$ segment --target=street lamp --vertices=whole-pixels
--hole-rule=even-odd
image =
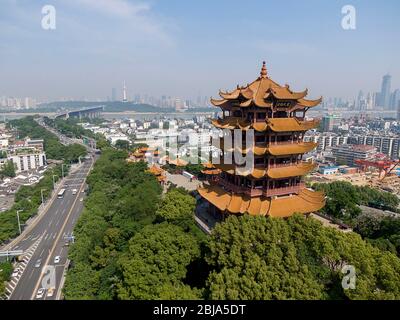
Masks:
[[[65,164],[63,162],[62,167],[62,178],[64,178],[64,168],[63,170],[64,166],[64,165],[67,166],[70,164]]]
[[[43,191],[47,190],[45,189],[41,189],[41,196],[42,206],[44,202]]]
[[[16,211],[18,224],[19,230],[20,235],[22,233],[20,221],[19,213],[23,211],[24,210],[18,210]]]
[[[53,190],[55,190],[55,182],[54,177],[59,177],[56,175],[52,175],[53,183]]]

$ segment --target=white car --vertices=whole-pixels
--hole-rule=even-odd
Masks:
[[[36,299],[42,299],[44,295],[45,291],[45,290],[44,288],[40,288],[40,290],[39,288],[36,295]]]
[[[52,288],[48,289],[47,293],[47,297],[52,297],[54,295],[55,289],[56,288]]]
[[[38,259],[35,264],[35,268],[40,268],[42,260],[40,259]]]
[[[13,277],[17,277],[19,275],[20,271],[19,267],[18,269],[17,267],[13,272],[11,276]]]
[[[76,195],[77,193],[77,189],[73,189],[72,191],[72,195]]]
[[[58,264],[60,261],[60,256],[56,256],[54,259],[54,264]]]

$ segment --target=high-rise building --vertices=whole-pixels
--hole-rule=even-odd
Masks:
[[[390,104],[390,109],[395,110],[397,110],[397,107],[400,101],[400,89],[396,89],[391,95]]]
[[[323,207],[325,202],[323,193],[313,191],[305,186],[303,176],[315,168],[315,163],[301,160],[304,154],[314,149],[317,144],[313,142],[304,142],[303,137],[306,131],[319,125],[317,120],[305,120],[305,115],[307,110],[320,104],[322,99],[314,100],[305,99],[308,91],[298,92],[292,91],[288,85],[281,86],[269,78],[264,61],[259,77],[254,81],[246,86],[237,88],[231,92],[220,92],[221,100],[210,99],[212,104],[222,109],[223,117],[212,121],[213,125],[225,131],[220,145],[223,152],[218,160],[220,164],[206,164],[203,172],[208,178],[209,184],[205,184],[197,191],[205,201],[203,203],[215,217],[221,219],[230,214],[247,214],[255,216],[287,217],[292,215],[296,212],[305,214],[317,211]],[[255,133],[251,145],[235,145],[233,137],[236,129],[240,129],[245,137],[247,132]],[[226,160],[225,155],[233,150],[230,146],[243,155],[252,154],[250,164],[239,164],[236,157]]]
[[[400,121],[400,102],[399,100],[397,107],[397,121]]]
[[[380,106],[386,108],[384,109],[388,109],[390,108],[390,104],[391,84],[391,77],[389,74],[385,74],[387,75],[383,76],[381,88],[381,91],[379,97]]]
[[[116,88],[112,88],[111,101],[113,101],[113,102],[117,100]]]
[[[363,109],[363,105],[364,97],[363,91],[360,90],[358,94],[356,104],[356,108],[357,110],[361,110]]]
[[[341,119],[338,115],[327,115],[322,118],[322,122],[321,127],[322,127],[322,131],[327,132],[333,131],[336,128],[340,125]]]
[[[375,104],[375,95],[370,93],[368,93],[366,100],[366,109],[368,110],[372,110]]]
[[[129,101],[127,99],[127,93],[126,84],[124,80],[123,87],[123,100],[121,101],[125,102]]]

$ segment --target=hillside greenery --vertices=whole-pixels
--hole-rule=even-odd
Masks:
[[[363,213],[359,205],[363,205],[394,212],[398,212],[399,198],[395,195],[390,193],[366,186],[355,186],[347,182],[333,182],[328,184],[313,184],[315,189],[324,191],[327,196],[327,201],[326,206],[320,211],[336,219],[343,221],[349,225],[366,240],[383,250],[387,250],[400,256],[400,218],[374,214]]]
[[[77,162],[79,157],[87,155],[86,148],[81,145],[77,144],[73,144],[65,146],[61,144],[57,136],[42,127],[35,121],[33,117],[29,116],[21,119],[12,120],[7,124],[11,128],[15,128],[17,131],[19,140],[28,137],[35,139],[44,139],[44,149],[46,153],[46,157],[49,159],[59,160],[63,160],[67,163],[73,162]]]
[[[193,221],[196,200],[181,188],[170,188],[164,195],[154,176],[146,172],[147,166],[144,162],[126,163],[127,152],[121,150],[105,149],[89,177],[89,195],[85,202],[85,208],[75,229],[76,243],[71,247],[70,256],[73,265],[68,272],[64,292],[66,299],[273,299],[400,299],[400,259],[393,253],[376,247],[356,233],[345,233],[323,226],[319,221],[297,214],[287,219],[244,216],[231,216],[223,222],[217,224],[211,236],[203,234]],[[345,289],[342,285],[346,265],[354,269],[356,278],[355,289]]]

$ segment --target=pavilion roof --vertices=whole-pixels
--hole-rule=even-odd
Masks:
[[[273,98],[280,100],[294,100],[298,106],[307,108],[316,106],[322,101],[322,97],[315,100],[310,100],[304,99],[308,93],[307,88],[304,91],[296,92],[290,89],[289,85],[281,86],[270,78],[269,79],[265,63],[264,61],[259,77],[251,83],[244,86],[237,86],[237,88],[229,92],[223,92],[220,90],[219,94],[222,100],[215,99],[211,99],[211,103],[215,106],[223,108],[238,107],[249,107],[253,105],[260,107],[268,108],[272,106]]]
[[[247,214],[255,216],[259,215],[263,216],[280,217],[288,217],[296,213],[301,213],[303,214],[318,211],[325,205],[325,195],[321,192],[317,192],[306,189],[302,189],[299,193],[300,194],[277,198],[255,197],[250,197],[246,195],[230,193],[217,185],[212,185],[197,189],[199,194],[205,199],[222,211],[226,211],[233,214]]]

